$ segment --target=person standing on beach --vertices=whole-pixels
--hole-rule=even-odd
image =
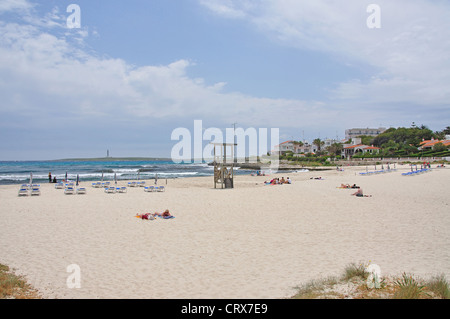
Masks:
[[[50,171],[49,174],[49,183],[52,183],[52,176]]]

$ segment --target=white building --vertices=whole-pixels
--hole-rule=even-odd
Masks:
[[[326,139],[322,142],[324,142],[324,144],[321,148],[321,150],[325,150],[328,147],[336,143],[341,143],[341,141],[340,140],[332,139]]]
[[[374,137],[386,131],[386,128],[353,128],[351,129],[347,129],[345,132],[345,136],[346,140],[347,140],[360,136],[374,136]]]
[[[287,153],[287,152],[291,152],[295,155],[311,153],[313,153],[317,152],[317,146],[313,144],[309,144],[308,142],[302,142],[302,144],[298,142],[294,141],[287,141],[275,146],[275,147],[273,151],[275,155],[283,155]]]

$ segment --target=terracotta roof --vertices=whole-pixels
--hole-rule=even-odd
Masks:
[[[381,149],[380,148],[372,146],[368,146],[370,147],[366,147],[365,149],[375,149],[373,150],[377,149]]]
[[[420,145],[424,144],[435,141],[433,140],[425,140],[421,142],[420,141]]]
[[[294,141],[285,141],[285,142],[278,144],[281,145],[288,143],[292,143]]]
[[[344,148],[346,149],[350,149],[362,146],[366,146],[362,144],[357,144],[359,145],[354,145],[347,147]]]
[[[433,140],[429,141],[423,141],[421,144],[422,147],[431,147],[439,143],[441,143],[445,145],[446,146],[450,145],[450,140],[441,140],[443,141],[436,140]]]

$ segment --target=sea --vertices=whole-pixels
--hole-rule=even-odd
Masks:
[[[29,183],[31,177],[33,183],[49,183],[49,174],[58,181],[67,180],[91,181],[138,180],[183,178],[207,176],[214,176],[214,168],[205,162],[201,163],[175,163],[169,160],[106,160],[102,161],[82,160],[59,160],[57,161],[0,161],[0,185]],[[255,173],[253,170],[239,169],[235,169],[235,175]]]

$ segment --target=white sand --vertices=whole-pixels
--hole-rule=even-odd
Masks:
[[[425,278],[442,273],[450,279],[450,169],[435,169],[430,173],[408,177],[400,175],[409,169],[406,165],[397,172],[374,176],[361,176],[356,173],[366,168],[349,168],[342,172],[333,171],[289,174],[293,181],[292,185],[263,186],[263,182],[271,177],[236,176],[234,189],[213,189],[213,177],[169,180],[165,193],[147,193],[141,188],[129,188],[127,194],[108,194],[85,183],[87,195],[66,195],[51,184],[42,185],[41,195],[36,197],[17,197],[19,186],[0,186],[0,262],[9,266],[22,275],[47,298],[281,298],[295,294],[294,287],[313,279],[342,274],[345,266],[353,262],[371,262],[380,265],[383,275],[394,275],[406,272]],[[136,213],[161,212],[168,208],[176,219],[147,221],[133,217]],[[67,266],[77,264],[80,268],[81,288],[69,288]],[[359,198],[349,195],[354,191],[335,188],[342,183],[355,183],[373,197]],[[309,180],[320,175],[326,180]]]

